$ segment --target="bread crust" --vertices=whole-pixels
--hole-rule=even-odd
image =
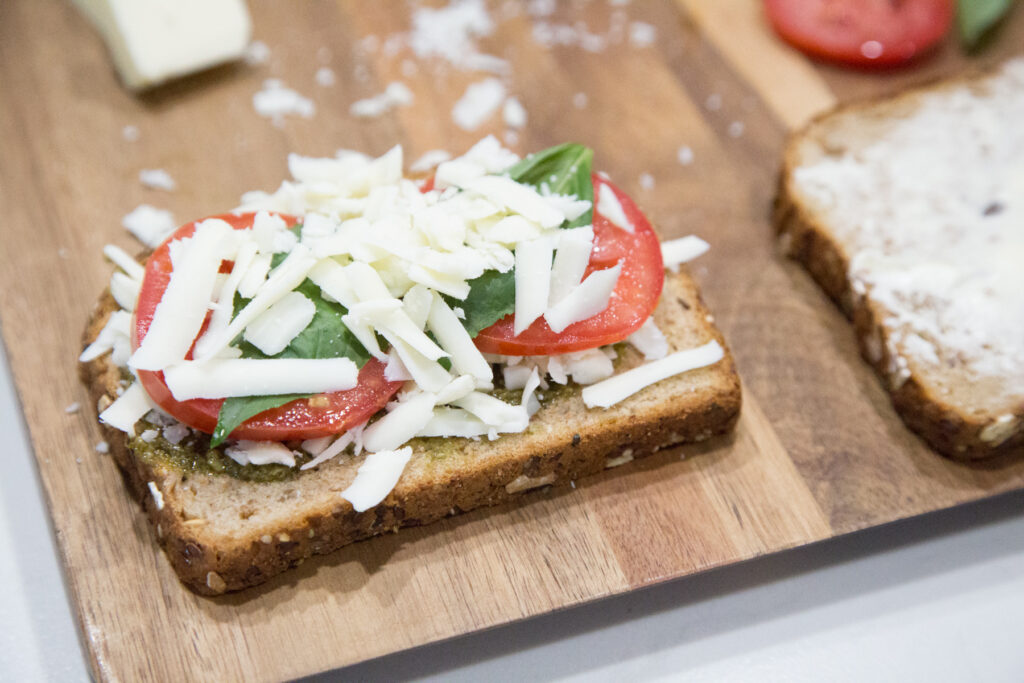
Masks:
[[[840,106],[817,116],[802,129],[791,135],[786,146],[773,211],[772,222],[782,249],[789,257],[799,262],[853,323],[861,355],[876,370],[889,394],[895,409],[905,423],[939,453],[955,460],[974,461],[1020,452],[1024,445],[1024,404],[1018,405],[1011,411],[997,415],[967,412],[943,397],[936,386],[914,370],[901,369],[900,359],[894,357],[889,343],[890,331],[883,323],[885,312],[878,305],[854,292],[849,276],[849,256],[822,217],[802,201],[794,181],[794,171],[802,163],[801,148],[827,132],[831,122],[840,116],[859,116],[869,123],[908,109],[924,94],[964,85],[977,88],[983,73],[975,72],[970,75],[921,86],[895,97],[880,98]]]
[[[741,406],[740,382],[729,350],[719,363],[658,384],[605,411],[585,411],[575,388],[545,403],[525,434],[503,435],[492,444],[452,438],[457,450],[440,458],[429,452],[417,452],[395,490],[379,505],[359,514],[337,494],[350,481],[361,459],[344,454],[285,483],[240,482],[226,475],[190,474],[146,462],[133,453],[123,433],[102,424],[113,455],[133,496],[140,502],[171,565],[187,588],[204,595],[215,595],[256,585],[314,555],[329,553],[352,542],[408,526],[426,524],[452,514],[506,502],[540,486],[566,486],[577,479],[604,470],[613,456],[623,461],[648,455],[671,445],[702,440],[733,429]],[[688,348],[713,339],[726,346],[689,275],[670,276],[656,316],[674,348]],[[281,497],[301,487],[303,500],[282,514],[270,508],[281,503],[254,504],[253,520],[269,515],[270,521],[224,523],[195,515],[193,499],[260,491],[261,498]],[[80,365],[81,377],[99,410],[115,396],[121,381],[121,372],[105,357]],[[83,345],[94,340],[117,304],[104,292],[84,333]],[[623,364],[632,365],[641,361],[638,353],[627,348]],[[162,493],[162,510],[150,491],[150,481]]]

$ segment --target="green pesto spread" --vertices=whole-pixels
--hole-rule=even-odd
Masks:
[[[160,426],[143,420],[136,425],[137,434],[129,439],[129,446],[139,458],[151,466],[176,470],[184,473],[226,475],[243,481],[260,482],[277,482],[290,480],[298,476],[303,463],[310,461],[312,457],[296,448],[296,467],[277,464],[257,465],[241,465],[224,453],[224,446],[210,448],[210,436],[193,430],[177,444],[173,444],[164,437]],[[418,437],[406,443],[415,450],[426,453],[433,460],[440,460],[462,452],[462,438]],[[538,390],[537,396],[543,408],[559,398],[580,393],[580,387],[574,384],[562,385],[551,383],[547,390]],[[502,401],[512,404],[520,404],[523,391],[496,386],[491,394]],[[148,429],[156,430],[157,436],[147,443],[140,435]],[[622,360],[622,344],[616,344],[617,357],[614,363],[617,370]]]
[[[223,448],[209,448],[209,435],[191,431],[179,444],[173,444],[164,437],[159,426],[142,421],[137,426],[138,435],[129,438],[129,444],[136,456],[151,466],[177,470],[184,473],[207,474],[224,474],[240,480],[258,482],[274,482],[292,479],[299,473],[298,466],[313,458],[297,450],[296,467],[292,468],[278,464],[256,465],[241,465],[225,454]],[[140,437],[141,433],[148,429],[155,429],[158,435],[149,443]]]

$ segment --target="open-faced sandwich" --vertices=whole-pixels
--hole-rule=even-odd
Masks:
[[[664,271],[702,252],[707,245],[695,236],[661,244],[645,216],[608,179],[591,171],[592,152],[577,144],[562,145],[521,159],[488,137],[463,156],[441,164],[428,179],[405,179],[400,146],[375,159],[349,151],[324,159],[289,157],[292,180],[273,193],[249,192],[235,212],[185,224],[149,254],[144,266],[114,247],[106,250],[118,268],[87,326],[81,367],[117,460],[182,582],[199,593],[216,594],[257,584],[307,558],[362,538],[500,502],[530,489],[569,482],[671,445],[698,441],[732,428],[740,408],[740,386],[731,358],[689,275]]]

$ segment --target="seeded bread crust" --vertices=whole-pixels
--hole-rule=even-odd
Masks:
[[[431,449],[417,447],[396,488],[376,507],[359,514],[339,495],[352,481],[363,458],[344,453],[285,482],[261,483],[240,481],[225,475],[194,474],[147,463],[133,454],[123,433],[103,425],[112,455],[123,472],[128,488],[141,504],[164,551],[182,582],[198,594],[215,595],[256,585],[314,555],[328,553],[350,543],[405,526],[425,524],[453,514],[508,501],[540,486],[564,486],[579,478],[677,444],[697,442],[733,428],[741,406],[740,383],[729,351],[720,363],[659,382],[607,410],[585,410],[575,384],[544,403],[525,433],[501,435],[497,441],[461,439],[433,440]],[[669,341],[671,351],[695,347],[713,339],[726,347],[692,280],[685,274],[669,275],[655,319]],[[121,372],[105,357],[80,366],[81,378],[99,409],[114,399],[121,380]],[[98,303],[83,338],[83,345],[93,341],[117,305],[107,292]],[[620,370],[639,364],[643,359],[631,346],[622,352]],[[160,510],[149,488],[150,481],[160,492],[164,504]]]
[[[773,212],[773,223],[784,253],[802,264],[853,323],[862,356],[874,367],[890,395],[894,407],[905,423],[939,453],[954,459],[971,461],[1024,452],[1024,402],[987,396],[985,408],[945,397],[941,387],[951,379],[921,369],[912,354],[903,353],[901,358],[894,357],[890,340],[893,331],[883,323],[887,314],[877,303],[855,293],[848,275],[850,258],[843,243],[833,233],[827,213],[813,206],[796,187],[793,174],[811,154],[847,154],[841,140],[859,137],[870,138],[889,123],[914,111],[924,94],[965,85],[983,94],[985,73],[966,77],[935,83],[894,97],[843,106],[819,116],[788,140]],[[900,371],[901,361],[910,373]]]

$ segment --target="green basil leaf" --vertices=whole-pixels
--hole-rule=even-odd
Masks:
[[[470,291],[465,300],[460,300],[444,297],[451,307],[461,307],[465,315],[463,325],[471,337],[475,337],[481,331],[506,316],[514,312],[515,293],[514,270],[502,273],[496,270],[488,270],[478,277],[469,281]]]
[[[566,143],[528,156],[505,171],[512,180],[540,189],[543,183],[551,193],[574,196],[593,203],[593,186],[591,176],[593,150],[576,143]],[[463,302],[446,297],[449,305],[462,308],[466,316],[463,325],[472,337],[504,317],[514,312],[515,296],[514,270],[503,273],[490,269],[474,280],[469,281],[470,293]],[[562,228],[571,228],[587,225],[592,222],[592,208],[574,220],[563,223]]]
[[[984,38],[1000,21],[1009,11],[1013,4],[1013,0],[959,0],[957,10],[957,22],[961,40],[968,50],[972,50],[978,47]]]
[[[295,289],[315,304],[314,317],[308,326],[294,338],[284,350],[273,356],[268,356],[240,336],[234,343],[241,350],[243,358],[304,358],[315,359],[347,357],[361,369],[371,356],[365,348],[343,323],[341,317],[348,312],[342,305],[325,299],[319,287],[307,278]],[[221,408],[211,442],[212,447],[221,444],[235,428],[246,420],[260,413],[280,406],[293,400],[311,396],[306,394],[290,394],[286,395],[235,397],[226,399]],[[235,316],[247,304],[248,300],[236,295],[233,305]],[[273,266],[278,266],[286,254],[275,254]],[[299,236],[300,226],[290,228]]]
[[[287,394],[285,395],[277,395],[242,397],[232,397],[225,400],[218,415],[218,421],[211,437],[210,447],[215,447],[223,443],[230,433],[249,418],[271,409],[276,408],[299,398],[308,398],[310,395],[300,394]]]
[[[593,205],[593,186],[591,176],[593,150],[576,143],[565,143],[528,156],[505,171],[505,174],[517,182],[533,186],[539,190],[544,183],[552,194],[573,195],[579,199],[590,201]],[[568,221],[560,227],[567,228],[579,227],[592,223],[592,208],[573,221]]]

